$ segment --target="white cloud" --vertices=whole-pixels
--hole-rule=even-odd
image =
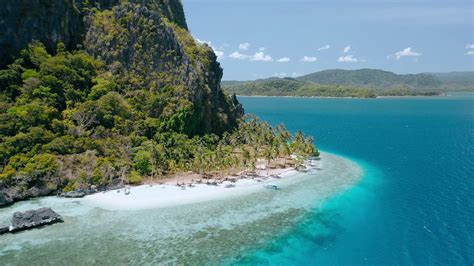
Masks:
[[[464,47],[467,49],[471,49],[470,50],[469,50],[464,54],[467,55],[474,55],[474,50],[471,50],[474,49],[474,44],[468,44]]]
[[[291,60],[291,59],[287,57],[283,57],[279,59],[276,61],[283,63],[292,61]]]
[[[195,37],[196,42],[198,42],[200,44],[204,44],[204,43],[209,45],[210,47],[211,43],[210,41],[199,40],[201,39]]]
[[[251,45],[247,42],[239,44],[239,49],[242,50],[248,50],[250,46]]]
[[[318,47],[318,51],[321,51],[330,49],[330,45],[328,44],[326,45],[319,48]]]
[[[275,73],[271,76],[278,77],[282,78],[287,77],[287,74],[283,72],[281,73]]]
[[[242,54],[236,51],[232,53],[229,56],[230,58],[242,60],[248,59],[249,57],[248,55]]]
[[[220,60],[224,58],[225,57],[225,53],[222,51],[214,51],[214,52],[216,55],[218,60]]]
[[[308,62],[308,63],[317,61],[317,58],[315,57],[305,56],[299,61],[304,62]]]
[[[266,48],[264,47],[260,47],[259,50],[260,51],[262,52],[266,50]]]
[[[358,62],[359,60],[352,55],[344,55],[346,56],[342,56],[338,58],[338,62]]]
[[[407,47],[409,48],[406,48],[401,51],[396,52],[394,55],[394,57],[398,60],[403,57],[417,57],[422,55],[422,53],[417,52],[413,51],[411,47]]]
[[[291,75],[294,77],[300,76],[302,74],[295,72],[294,71]]]
[[[253,61],[262,61],[266,62],[273,61],[273,58],[269,55],[268,55],[263,52],[257,52],[252,56],[251,55],[250,60]]]
[[[223,50],[225,49],[226,44],[223,45],[219,48],[215,47],[211,41],[206,41],[198,39],[200,38],[195,38],[196,42],[200,44],[207,44],[213,50],[216,55],[218,60],[220,60],[224,58],[225,56],[225,54]]]
[[[213,45],[211,41],[206,41],[198,39],[200,38],[195,38],[198,43],[201,44],[206,44],[214,50],[217,50],[217,48]]]
[[[344,53],[348,53],[350,51],[351,47],[352,46],[346,46],[343,51]]]

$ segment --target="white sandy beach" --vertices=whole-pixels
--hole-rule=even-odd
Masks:
[[[257,170],[259,176],[254,178],[239,179],[234,182],[226,181],[218,185],[199,184],[195,184],[191,186],[178,186],[170,182],[163,184],[143,185],[126,188],[130,193],[126,194],[124,189],[110,191],[87,196],[82,200],[86,204],[110,210],[131,210],[146,209],[166,207],[216,200],[235,196],[239,196],[256,192],[267,189],[265,186],[277,183],[282,180],[296,178],[300,173],[293,168],[286,168],[282,169],[271,169],[268,174],[266,170]],[[307,164],[307,168],[322,168],[322,160],[313,160]],[[281,178],[273,178],[276,174]]]

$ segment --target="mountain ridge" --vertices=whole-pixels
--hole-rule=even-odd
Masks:
[[[397,74],[393,72],[377,69],[361,69],[353,70],[331,69],[321,71],[294,78],[287,77],[282,79],[290,79],[322,85],[336,85],[372,89],[381,90],[385,90],[403,87],[409,89],[416,91],[440,91],[463,90],[474,90],[474,72],[470,72],[430,73],[406,74]],[[261,83],[281,79],[276,77],[271,77],[267,79],[260,79],[252,81],[223,81],[222,85],[227,87],[252,83]]]

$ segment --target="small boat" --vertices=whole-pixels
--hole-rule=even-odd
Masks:
[[[125,195],[129,195],[130,193],[130,189],[128,188],[126,189],[125,189],[124,193]]]
[[[279,190],[280,188],[275,184],[270,184],[263,187],[267,188],[265,189],[275,190]]]
[[[228,184],[224,186],[226,187],[224,188],[232,188],[236,186],[233,184]]]

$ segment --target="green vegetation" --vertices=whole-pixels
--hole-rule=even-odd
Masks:
[[[306,137],[299,131],[293,139],[283,125],[274,128],[252,116],[243,117],[237,125],[223,134],[199,133],[196,115],[200,107],[189,100],[190,90],[185,86],[167,84],[151,90],[117,76],[110,72],[103,63],[83,51],[68,52],[60,42],[54,55],[49,54],[41,43],[35,42],[21,52],[21,57],[0,72],[0,180],[24,194],[33,195],[32,190],[39,188],[52,192],[59,190],[69,191],[88,187],[92,185],[104,186],[118,179],[135,184],[150,178],[156,179],[183,172],[190,171],[206,176],[229,174],[253,169],[258,158],[265,158],[274,168],[279,164],[300,164],[302,159],[319,154],[310,137]],[[238,104],[236,98],[223,95],[226,100]],[[290,160],[291,153],[299,156],[297,160]]]
[[[317,84],[312,82],[291,78],[270,78],[263,80],[258,80],[251,82],[237,82],[233,81],[224,83],[225,89],[228,93],[234,93],[238,95],[242,95],[253,96],[257,95],[266,96],[290,96],[313,97],[341,97],[364,98],[374,98],[378,96],[405,96],[428,95],[437,95],[440,93],[434,92],[427,92],[415,91],[407,87],[399,87],[382,90],[363,87],[355,87],[347,85],[329,84]]]
[[[111,79],[101,76],[93,89],[96,94],[90,95],[91,99],[101,96],[109,90],[118,90],[111,87],[119,85],[126,88],[117,91],[135,94],[136,99],[131,101],[140,106],[142,99],[156,98],[154,114],[158,113],[171,117],[165,122],[158,122],[152,119],[146,121],[151,125],[164,129],[179,129],[187,134],[192,135],[214,133],[219,135],[236,127],[238,118],[242,117],[243,111],[239,103],[234,101],[220,90],[220,80],[222,76],[222,71],[211,48],[206,45],[197,43],[189,32],[181,25],[185,22],[160,15],[167,6],[150,2],[146,4],[136,4],[128,2],[124,2],[110,10],[95,10],[91,13],[89,26],[85,36],[84,46],[94,58],[99,58],[104,61],[109,76],[113,76],[114,84],[107,83]],[[163,102],[159,99],[176,99],[180,101],[175,100]],[[179,3],[177,0],[159,2]],[[177,10],[175,14],[181,13]],[[154,116],[150,118],[159,118]]]
[[[298,78],[299,80],[313,83],[329,85],[342,85],[354,87],[361,87],[382,90],[399,87],[406,87],[413,90],[418,91],[435,90],[441,86],[442,82],[432,75],[424,74],[416,74],[398,75],[394,73],[386,71],[374,69],[344,70],[335,69],[333,70],[326,70],[306,75]]]
[[[346,97],[369,98],[380,96],[430,96],[439,95],[444,92],[457,91],[474,91],[474,72],[431,73],[398,75],[394,73],[386,71],[374,69],[344,70],[335,69],[317,72],[296,78],[278,78],[274,77],[252,81],[223,81],[222,84],[228,92],[240,95],[288,96],[302,96],[309,97],[313,96],[326,97]]]
[[[311,97],[315,96],[324,97],[347,97],[370,98],[377,97],[373,90],[362,88],[352,88],[347,86],[331,85],[321,85],[303,82],[291,78],[279,79],[273,78],[265,81],[253,82],[237,85],[228,86],[224,88],[227,92],[239,95],[246,95],[250,96],[254,95],[271,96],[294,96]]]

